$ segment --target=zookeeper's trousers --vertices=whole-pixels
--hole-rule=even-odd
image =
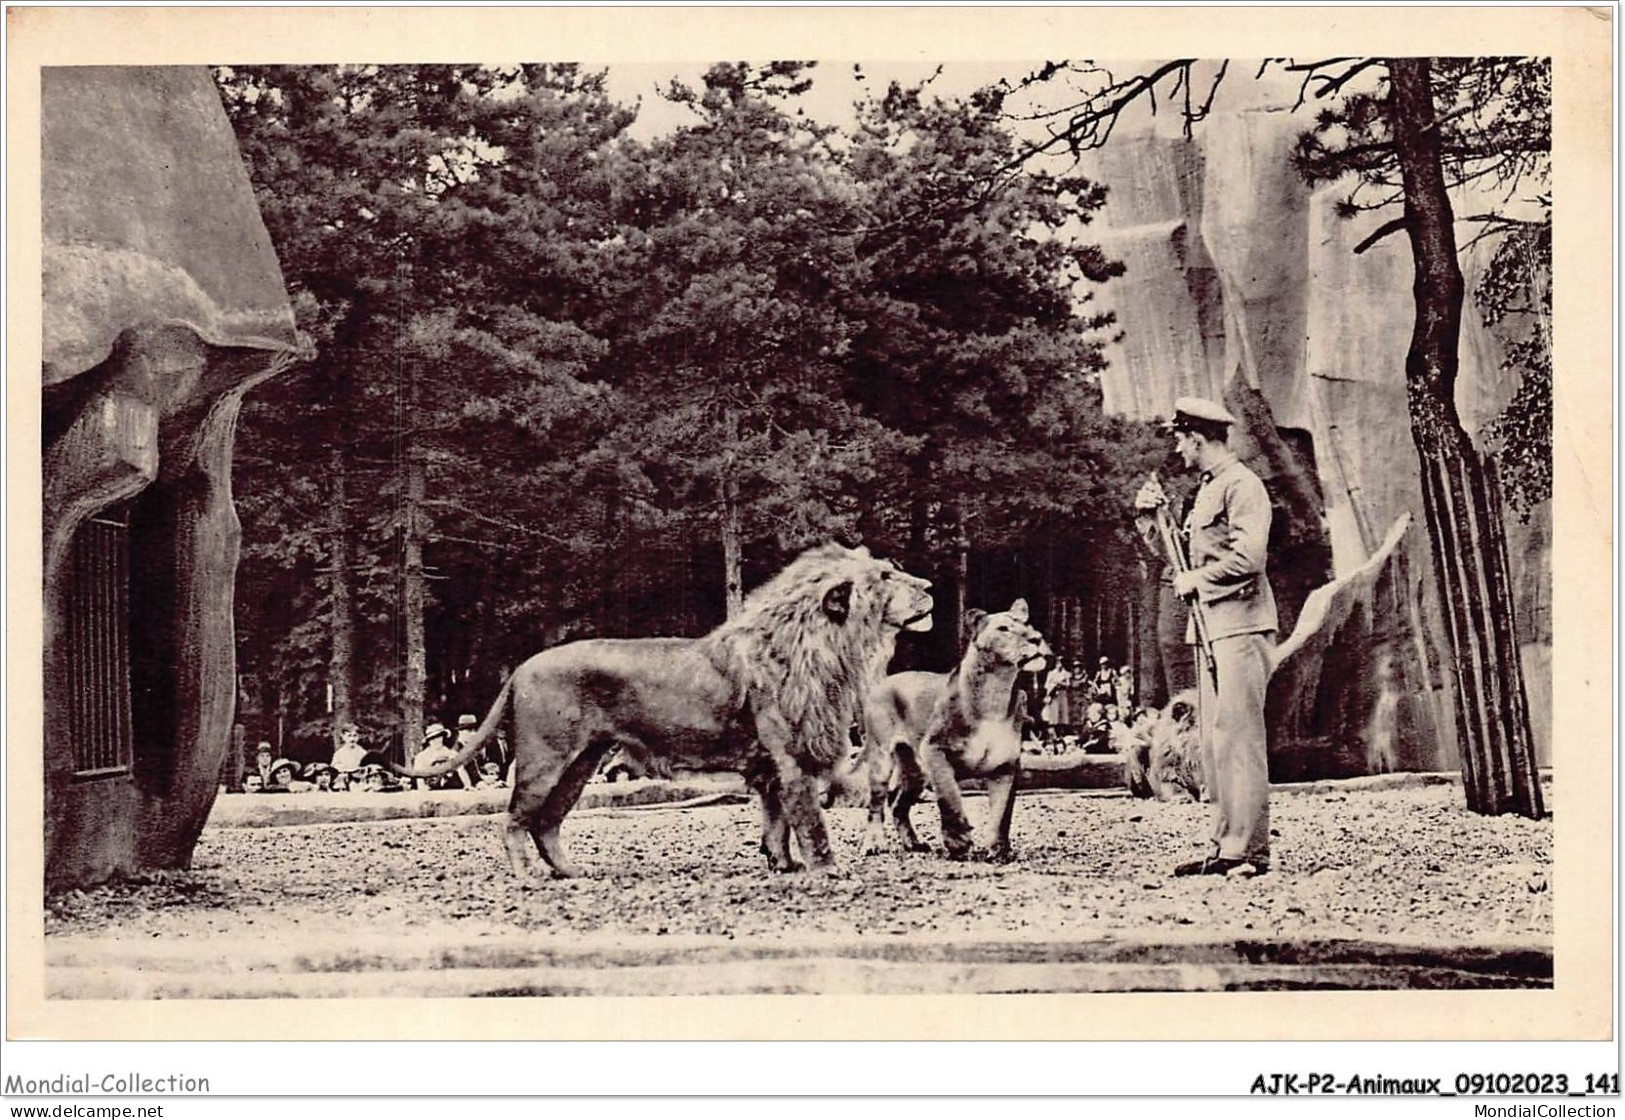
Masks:
[[[1202,761],[1208,778],[1212,834],[1219,856],[1268,863],[1270,843],[1268,804],[1269,788],[1265,700],[1269,671],[1268,657],[1274,642],[1273,633],[1252,633],[1217,639],[1212,643],[1218,681],[1217,690],[1197,651],[1198,673],[1201,691]]]

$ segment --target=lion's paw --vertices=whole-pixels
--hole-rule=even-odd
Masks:
[[[860,856],[867,857],[879,854],[886,849],[886,838],[883,831],[878,833],[866,832],[861,841],[858,850]]]

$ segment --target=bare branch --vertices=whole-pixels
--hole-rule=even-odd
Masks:
[[[1540,220],[1530,220],[1515,218],[1496,213],[1488,213],[1457,217],[1459,221],[1467,221],[1485,223],[1492,223],[1499,226],[1514,227],[1543,228],[1547,223]]]
[[[1505,235],[1520,229],[1541,229],[1547,224],[1543,221],[1519,219],[1495,213],[1488,213],[1459,217],[1459,221],[1480,223],[1483,227],[1460,247],[1460,251],[1464,253],[1484,240]]]
[[[1305,77],[1301,80],[1297,97],[1292,108],[1294,113],[1305,104],[1308,87],[1322,69],[1348,62],[1355,61],[1352,57],[1336,57],[1309,63],[1288,63],[1283,69],[1289,73],[1303,73]]]
[[[1312,73],[1330,66],[1356,61],[1355,56],[1338,56],[1310,62],[1302,63],[1290,62],[1283,68],[1288,72],[1301,72]]]
[[[1357,255],[1362,254],[1386,237],[1408,228],[1407,218],[1401,217],[1386,222],[1356,245],[1353,249],[1353,253]]]
[[[1149,92],[1154,99],[1156,86],[1170,74],[1188,75],[1189,68],[1198,60],[1192,59],[1176,59],[1161,65],[1151,72],[1108,86],[1083,103],[1084,108],[1070,117],[1065,134],[1074,150],[1098,148],[1106,142],[1120,114],[1141,95]],[[1040,154],[1051,145],[1047,144],[1029,151],[1028,156]]]
[[[1205,119],[1210,113],[1219,86],[1227,72],[1229,60],[1223,60],[1217,72],[1202,104],[1193,116],[1188,110],[1185,125],[1185,133],[1188,139],[1191,134],[1191,127],[1193,123]]]
[[[1370,58],[1357,63],[1338,75],[1310,75],[1305,81],[1318,77],[1322,85],[1313,94],[1318,99],[1323,99],[1335,95],[1352,79],[1366,70],[1382,64],[1382,59]]]

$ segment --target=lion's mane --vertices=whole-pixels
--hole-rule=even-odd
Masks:
[[[789,728],[791,753],[825,770],[846,754],[850,727],[859,720],[869,689],[882,676],[899,632],[886,622],[887,592],[884,577],[891,565],[870,556],[867,550],[828,544],[809,550],[746,598],[740,613],[701,639],[702,646],[720,670],[744,685],[754,707],[776,709]],[[832,618],[824,608],[826,594],[850,581],[845,621]]]

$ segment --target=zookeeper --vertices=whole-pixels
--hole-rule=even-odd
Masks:
[[[1206,856],[1177,866],[1175,876],[1218,874],[1237,877],[1266,873],[1270,865],[1267,738],[1264,714],[1270,655],[1278,625],[1276,606],[1265,568],[1272,516],[1271,501],[1262,481],[1229,449],[1228,436],[1235,419],[1221,404],[1197,397],[1180,397],[1170,424],[1176,450],[1185,465],[1200,472],[1201,481],[1183,527],[1190,560],[1189,570],[1173,573],[1173,591],[1201,610],[1212,649],[1215,672],[1209,673],[1201,649],[1196,650],[1200,697],[1202,757],[1210,785],[1211,847]],[[1147,520],[1167,499],[1154,477],[1135,495],[1137,515]],[[1187,627],[1186,644],[1197,645],[1195,618]]]

